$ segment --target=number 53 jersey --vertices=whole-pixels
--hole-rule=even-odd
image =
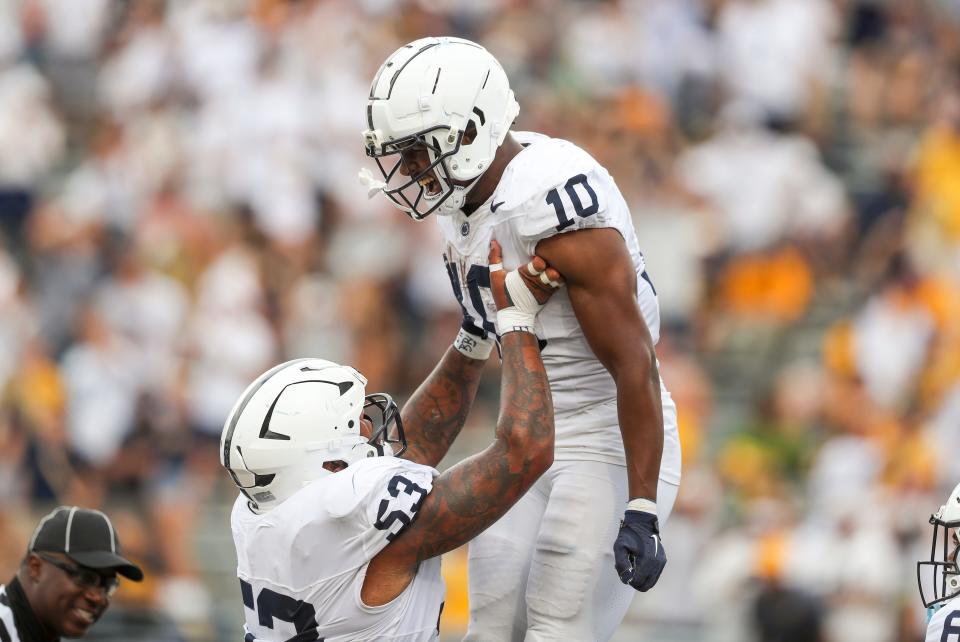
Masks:
[[[237,498],[231,514],[231,526],[238,559],[238,574],[245,617],[245,641],[336,641],[387,640],[397,642],[418,642],[438,639],[437,627],[445,593],[438,556],[421,563],[413,581],[397,598],[382,606],[365,606],[360,597],[369,561],[411,523],[432,487],[436,469],[393,457],[376,457],[362,460],[343,470],[314,481],[265,514],[251,512],[243,495]]]
[[[445,240],[444,259],[454,292],[462,307],[468,329],[485,336],[494,336],[496,309],[489,286],[488,254],[491,237],[502,245],[504,270],[514,269],[534,256],[538,241],[559,234],[590,228],[613,228],[623,237],[637,272],[637,301],[655,344],[658,339],[660,322],[656,291],[647,273],[628,207],[611,175],[585,151],[567,141],[527,132],[512,133],[525,148],[511,160],[491,198],[468,217],[461,212],[437,217]],[[553,395],[556,429],[556,459],[588,459],[624,465],[624,455],[618,420],[615,382],[592,351],[581,328],[565,288],[553,295],[537,318],[536,329]],[[676,484],[680,476],[680,455],[675,406],[661,381],[665,431],[660,478]]]

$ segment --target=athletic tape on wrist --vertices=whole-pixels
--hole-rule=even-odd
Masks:
[[[637,498],[629,501],[627,504],[626,510],[631,510],[640,511],[652,514],[657,515],[656,503],[648,499],[641,498]]]
[[[510,307],[497,311],[497,324],[498,332],[502,335],[514,331],[534,332],[534,328],[536,313],[532,314],[519,310],[515,307]]]
[[[456,338],[453,343],[454,347],[465,356],[472,359],[483,360],[488,359],[494,345],[495,341],[490,338],[484,339],[472,334],[461,328]]]

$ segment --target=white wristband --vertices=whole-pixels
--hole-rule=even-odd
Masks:
[[[496,322],[498,331],[501,336],[509,332],[517,331],[521,331],[533,333],[536,314],[532,314],[522,311],[512,306],[507,308],[497,311],[497,320]]]
[[[497,328],[500,335],[515,331],[534,332],[534,325],[537,313],[544,307],[539,303],[527,286],[518,272],[514,270],[507,274],[505,285],[512,305],[497,311]]]
[[[453,343],[453,347],[455,348],[465,356],[472,359],[481,360],[487,360],[495,343],[494,339],[488,338],[484,339],[472,334],[461,328],[456,338]]]
[[[626,510],[640,511],[652,514],[657,516],[657,510],[656,503],[648,499],[641,498],[637,498],[629,501],[627,504]]]

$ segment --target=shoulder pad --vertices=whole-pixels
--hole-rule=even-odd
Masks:
[[[421,505],[426,497],[432,490],[433,480],[439,473],[433,468],[405,460],[393,458],[382,458],[394,460],[396,465],[382,468],[371,485],[365,509],[368,522],[376,529],[384,533],[386,541],[390,541],[415,519]]]
[[[608,198],[613,182],[606,170],[584,151],[571,143],[558,139],[547,139],[533,144],[516,158],[522,162],[510,165],[494,197],[494,201],[504,201],[497,211],[499,220],[513,219],[512,224],[527,252],[533,254],[537,241],[559,233],[593,227],[609,226],[605,215],[609,207]]]
[[[373,457],[358,461],[337,473],[323,477],[307,485],[271,511],[275,516],[285,512],[291,518],[298,514],[314,515],[320,507],[329,518],[339,519],[354,515],[363,521],[367,506],[395,474],[409,475],[432,486],[432,478],[438,474],[435,469],[395,457]]]
[[[600,166],[589,154],[571,142],[561,139],[540,136],[534,139],[508,166],[495,192],[494,201],[504,201],[504,208],[514,209],[531,200],[539,197],[548,190],[555,187],[562,187],[571,176],[592,171]]]
[[[422,502],[432,489],[433,480],[439,473],[433,468],[395,457],[376,457],[362,460],[351,465],[345,470],[329,477],[336,480],[335,497],[327,497],[327,510],[331,517],[358,520],[363,528],[384,533],[380,537],[389,542],[414,519]]]

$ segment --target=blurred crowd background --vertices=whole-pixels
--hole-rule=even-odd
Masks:
[[[665,322],[658,350],[663,375],[679,406],[685,468],[680,497],[663,537],[670,561],[655,591],[637,597],[617,640],[899,642],[923,639],[914,562],[929,553],[929,517],[960,478],[960,8],[956,0],[420,0],[1,0],[0,19],[0,574],[12,576],[37,518],[58,503],[101,507],[113,516],[128,552],[148,570],[145,584],[124,584],[93,640],[238,640],[243,616],[227,516],[235,493],[216,456],[222,422],[246,384],[277,361],[309,355],[352,364],[368,376],[370,389],[405,399],[452,341],[461,316],[444,271],[435,222],[413,223],[382,199],[368,200],[355,175],[365,165],[360,134],[369,82],[382,60],[402,43],[427,35],[461,35],[481,42],[505,64],[522,108],[516,127],[574,140],[608,168],[630,204]],[[498,366],[492,359],[473,416],[450,457],[456,460],[489,442],[497,410]],[[444,561],[449,590],[443,639],[460,639],[466,619],[465,556],[459,550]]]

